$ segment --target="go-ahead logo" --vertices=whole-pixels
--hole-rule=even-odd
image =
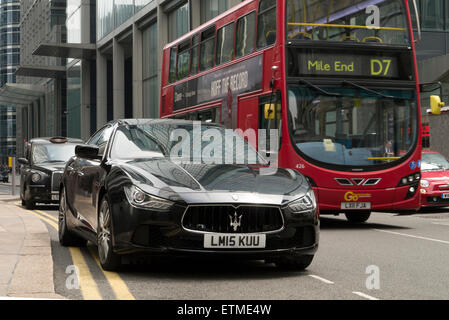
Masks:
[[[359,194],[352,192],[347,192],[344,197],[345,201],[352,202],[357,202],[361,199],[359,198],[371,198],[371,194]]]

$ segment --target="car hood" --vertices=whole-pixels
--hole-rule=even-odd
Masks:
[[[184,164],[177,164],[167,159],[156,159],[154,160],[136,160],[117,163],[120,168],[127,173],[134,183],[147,192],[175,200],[183,200],[189,203],[198,202],[223,202],[236,201],[248,203],[264,203],[281,204],[286,201],[302,196],[310,190],[310,186],[304,177],[297,171],[285,169],[278,169],[276,173],[271,175],[262,175],[259,169],[248,166],[230,165]]]
[[[422,178],[426,180],[435,181],[448,181],[449,183],[449,171],[423,171],[422,174]]]
[[[53,172],[58,171],[64,171],[65,165],[65,163],[56,163],[54,164],[44,164],[34,165],[33,168],[37,170],[41,171],[45,173],[50,174]]]

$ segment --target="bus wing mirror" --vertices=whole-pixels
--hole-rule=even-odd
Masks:
[[[265,119],[268,120],[274,120],[275,118],[275,104],[265,104]]]
[[[432,96],[431,95],[430,100],[431,111],[433,115],[439,115],[441,114],[441,110],[445,105],[445,103],[440,100],[442,99],[438,96]]]

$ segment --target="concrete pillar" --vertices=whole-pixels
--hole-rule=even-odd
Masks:
[[[86,140],[90,137],[90,133],[91,127],[90,129],[91,119],[91,76],[90,78],[91,65],[90,61],[84,59],[81,63],[81,115],[80,117],[81,121],[81,125],[80,129],[81,135],[81,139]]]
[[[201,25],[201,1],[199,0],[192,0],[190,1],[191,19],[192,19],[191,24],[191,28],[192,30],[196,28]],[[224,0],[219,0],[222,1]]]
[[[28,105],[27,110],[26,132],[26,135],[27,141],[31,140],[33,133],[33,123],[32,119],[33,109],[34,103]]]
[[[113,114],[114,120],[121,119],[125,118],[125,57],[125,52],[123,47],[114,37],[113,42],[113,105]]]
[[[46,108],[44,95],[39,98],[40,114],[39,134],[39,136],[43,137],[47,136],[47,125],[46,121],[47,117],[46,116]]]
[[[143,93],[143,35],[141,29],[140,31],[134,23],[133,28],[133,91],[133,118],[144,118]]]
[[[34,100],[36,101],[33,101],[32,114],[33,130],[33,138],[37,138],[39,135],[39,104],[38,100]]]
[[[95,129],[99,129],[107,123],[107,58],[103,55],[97,49],[96,65],[97,73],[96,71],[97,83],[97,128]]]

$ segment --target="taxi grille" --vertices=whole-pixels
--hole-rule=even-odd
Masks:
[[[64,172],[54,172],[52,175],[51,191],[54,192],[59,191],[59,188],[61,180],[63,173]]]
[[[284,222],[280,208],[275,207],[243,206],[236,208],[230,205],[228,206],[192,206],[187,209],[182,222],[184,228],[188,230],[202,232],[225,233],[263,233],[279,231],[283,228]]]

